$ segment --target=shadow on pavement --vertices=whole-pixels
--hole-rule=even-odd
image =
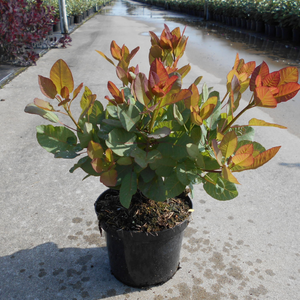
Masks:
[[[117,295],[129,293],[139,289],[131,288],[116,280],[110,272],[108,257],[106,247],[81,249],[83,248],[58,248],[55,243],[49,242],[33,248],[19,251],[11,255],[5,256],[0,258],[1,273],[0,278],[0,299],[54,299],[58,300],[63,299],[102,299]]]

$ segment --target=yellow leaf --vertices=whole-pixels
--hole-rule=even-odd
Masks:
[[[233,175],[228,167],[224,166],[222,168],[222,177],[231,182],[237,184],[241,184],[238,181]]]
[[[249,121],[249,126],[265,126],[276,127],[284,129],[287,129],[287,127],[281,125],[265,122],[265,121],[254,118]]]
[[[230,157],[235,151],[238,142],[237,137],[234,131],[229,131],[231,132],[226,133],[221,142],[220,147],[219,147],[222,152],[223,156],[226,158]]]
[[[109,162],[110,163],[114,161],[113,156],[113,152],[109,147],[105,152],[105,158],[106,162]]]
[[[96,50],[96,52],[97,52],[109,62],[113,65],[115,66],[114,62],[106,56],[103,52]]]
[[[50,78],[55,85],[58,93],[61,94],[61,91],[63,87],[67,87],[70,94],[72,92],[74,88],[74,84],[73,77],[71,71],[65,61],[61,59],[57,60],[50,70]]]
[[[91,140],[89,143],[87,150],[88,155],[91,159],[102,158],[103,156],[103,149],[101,145]]]
[[[216,139],[212,140],[212,148],[215,155],[215,157],[219,165],[222,166],[222,153],[220,149],[218,148],[218,144],[216,140],[214,140]]]

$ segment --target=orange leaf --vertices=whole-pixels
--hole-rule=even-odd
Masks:
[[[240,166],[241,167],[248,167],[252,165],[254,161],[253,155],[248,153],[245,153],[241,154],[237,154],[232,158],[232,162],[236,165]]]
[[[64,86],[61,91],[61,96],[66,99],[69,98],[69,91],[67,87],[65,86]]]
[[[276,155],[280,148],[280,146],[276,147],[274,147],[263,152],[259,154],[255,157],[254,158],[254,163],[246,169],[255,169],[263,165],[273,158]]]
[[[41,99],[35,98],[34,100],[34,104],[38,107],[48,111],[54,111],[54,109],[52,105],[48,102],[45,101]]]
[[[278,103],[285,102],[293,98],[298,92],[300,88],[300,86],[298,83],[294,82],[290,82],[283,85],[280,85],[278,88],[278,94],[277,94],[274,96],[277,102]]]
[[[251,76],[251,75],[255,69],[256,65],[256,62],[255,61],[251,61],[243,65],[239,72],[240,73],[247,73],[248,77]]]
[[[237,149],[236,153],[235,154],[235,155],[244,154],[253,154],[254,150],[253,144],[248,144],[244,145]]]
[[[108,88],[108,89],[112,95],[115,99],[118,104],[120,104],[124,102],[125,101],[124,96],[120,90],[119,92],[119,90],[113,82],[109,81],[108,82],[107,86]]]
[[[254,99],[257,107],[258,106],[269,108],[274,108],[277,106],[277,102],[272,93],[269,89],[268,87],[260,86],[262,87],[257,87],[254,92]]]
[[[121,48],[117,45],[115,41],[114,40],[111,42],[110,49],[111,53],[113,57],[117,60],[121,60],[122,58],[121,52]]]
[[[197,86],[194,84],[192,84],[189,88],[190,92],[191,90],[192,95],[186,99],[184,101],[186,108],[190,109],[190,106],[198,106],[199,98],[199,92]]]
[[[236,56],[233,68],[233,70],[237,70],[239,63],[239,55],[237,52]]]
[[[298,82],[298,76],[299,78],[298,69],[297,67],[286,67],[280,70],[279,69],[280,75],[280,81],[278,85],[282,85],[286,83],[293,82]]]
[[[231,132],[226,133],[221,142],[219,147],[222,152],[223,156],[226,158],[230,157],[235,151],[238,142],[237,137],[234,131],[229,131]]]
[[[160,107],[178,102],[185,99],[189,98],[191,95],[192,94],[190,90],[186,89],[181,89],[180,92],[173,95],[172,95],[171,99],[169,99],[166,101],[163,100],[160,105]]]
[[[272,87],[277,87],[279,83],[280,79],[280,72],[278,71],[274,71],[276,72],[273,72],[269,74],[264,78],[262,82],[263,86]]]
[[[135,55],[139,50],[141,48],[139,46],[135,48],[134,48],[130,53],[128,57],[129,62]]]
[[[61,94],[61,89],[66,86],[71,94],[74,88],[74,84],[73,77],[71,71],[65,61],[61,59],[59,59],[52,67],[50,71],[50,78],[55,85],[58,93]]]
[[[95,172],[99,173],[103,172],[104,168],[104,163],[102,159],[98,158],[94,158],[91,163],[92,166],[95,171]]]
[[[83,86],[83,83],[82,83],[74,90],[73,95],[73,101],[75,99],[80,92]]]
[[[54,83],[53,83],[51,79],[44,77],[40,75],[39,74],[38,79],[39,85],[42,93],[47,97],[51,99],[54,99],[57,93],[56,87]]]
[[[215,105],[213,104],[208,104],[201,108],[200,113],[200,115],[203,120],[209,118],[213,111],[215,107]]]
[[[163,64],[160,60],[156,59],[155,59],[151,65],[150,68],[150,72],[153,72],[158,75],[159,81],[163,83],[165,83],[169,78],[169,76]]]
[[[233,175],[228,167],[224,165],[223,167],[222,165],[222,177],[227,180],[231,182],[237,184],[241,184],[238,181]]]
[[[199,114],[196,111],[192,111],[191,114],[191,119],[192,123],[197,124],[195,125],[201,126],[203,123],[203,121]]]

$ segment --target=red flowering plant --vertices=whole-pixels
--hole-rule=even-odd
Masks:
[[[180,59],[184,53],[188,39],[178,27],[171,31],[166,25],[160,37],[150,31],[151,45],[149,56],[149,74],[140,73],[138,66],[131,66],[131,61],[140,48],[138,47],[131,51],[124,45],[120,47],[113,41],[110,47],[112,59],[98,51],[105,59],[115,67],[117,76],[121,82],[120,86],[108,80],[108,89],[111,95],[105,97],[108,101],[106,108],[97,100],[97,96],[85,87],[80,100],[82,112],[76,121],[71,112],[71,104],[81,93],[83,83],[75,89],[71,71],[63,60],[58,60],[53,66],[50,72],[50,79],[39,75],[39,84],[42,92],[49,99],[58,101],[58,108],[54,108],[50,102],[37,98],[25,108],[26,112],[36,114],[55,123],[61,123],[61,126],[41,125],[37,127],[37,140],[46,150],[61,158],[81,157],[70,171],[80,168],[90,176],[99,176],[101,182],[108,187],[119,190],[120,200],[123,206],[128,208],[133,195],[139,190],[147,198],[160,201],[179,195],[189,186],[192,191],[193,184],[202,183],[206,192],[217,200],[230,200],[238,195],[236,185],[240,183],[232,173],[258,168],[275,156],[280,147],[275,147],[267,150],[261,145],[253,140],[255,126],[273,126],[281,128],[285,127],[253,118],[245,125],[237,125],[237,121],[242,114],[255,107],[275,108],[277,104],[292,99],[300,89],[298,82],[298,71],[296,67],[287,67],[271,73],[265,62],[256,67],[255,61],[246,63],[237,55],[233,68],[227,76],[227,93],[221,100],[218,93],[204,84],[199,88],[202,77],[198,77],[189,88],[182,88],[183,80],[192,67],[189,65],[178,67]],[[239,108],[242,95],[248,88],[253,93],[245,108]],[[75,128],[61,122],[56,113],[63,113],[69,116]]]

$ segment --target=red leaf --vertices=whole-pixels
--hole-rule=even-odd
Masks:
[[[57,93],[56,87],[54,83],[53,83],[51,79],[44,77],[40,75],[39,74],[38,79],[40,88],[42,93],[47,97],[51,99],[54,99]]]
[[[250,91],[254,91],[255,89],[255,85],[256,77],[259,75],[261,75],[262,81],[269,73],[269,68],[268,66],[264,61],[261,65],[257,66],[252,74],[250,81]]]
[[[278,94],[277,94],[274,96],[277,102],[278,103],[285,102],[293,98],[298,92],[300,88],[300,86],[298,83],[294,82],[290,82],[283,85],[280,85],[278,88]]]

